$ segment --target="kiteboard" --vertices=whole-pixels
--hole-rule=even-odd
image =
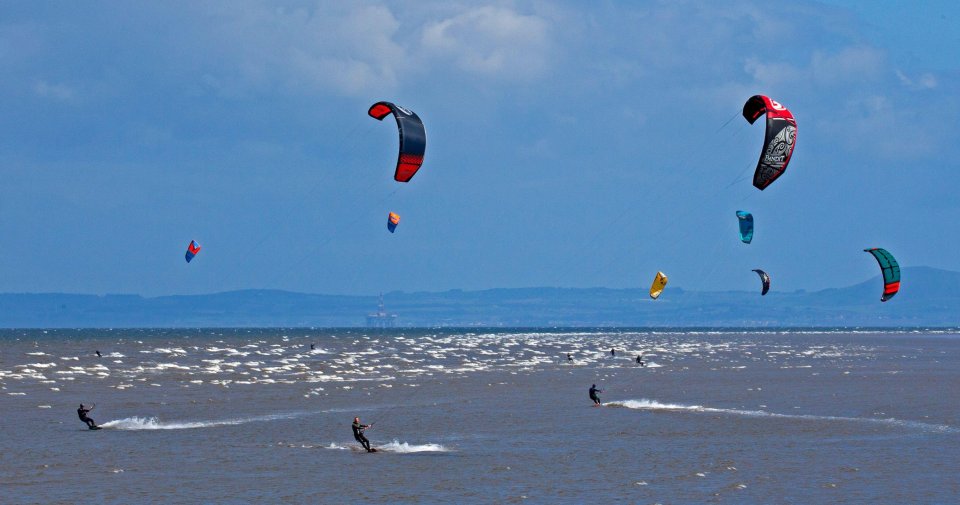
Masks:
[[[88,430],[99,430],[103,428],[99,426],[93,426],[88,428],[90,429]]]

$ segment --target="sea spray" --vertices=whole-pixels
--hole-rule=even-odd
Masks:
[[[289,419],[309,414],[307,411],[302,413],[278,414],[221,420],[180,422],[172,421],[164,422],[155,417],[132,417],[108,421],[99,425],[103,428],[123,430],[168,430],[191,429],[238,425],[254,422],[263,422],[282,419]]]
[[[952,426],[891,418],[870,418],[797,414],[784,414],[759,410],[750,410],[715,408],[696,405],[689,405],[665,403],[647,399],[634,400],[612,401],[606,404],[610,407],[619,407],[638,410],[665,411],[686,411],[691,412],[724,414],[748,417],[788,419],[819,421],[854,422],[877,424],[946,433],[960,433],[960,428]]]

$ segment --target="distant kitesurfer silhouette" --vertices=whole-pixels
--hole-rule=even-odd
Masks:
[[[594,402],[594,406],[601,406],[601,401],[597,393],[602,393],[603,391],[597,388],[594,383],[589,390],[589,395],[590,399]]]
[[[92,418],[88,417],[88,413],[95,408],[95,404],[88,409],[81,403],[80,406],[77,410],[78,415],[80,420],[87,424],[88,428],[92,430],[96,429],[100,429],[96,424]]]
[[[376,450],[371,448],[369,440],[364,435],[364,430],[371,427],[371,425],[367,425],[361,424],[359,417],[355,417],[352,425],[352,429],[355,440],[361,443],[362,447],[368,452],[376,452]]]

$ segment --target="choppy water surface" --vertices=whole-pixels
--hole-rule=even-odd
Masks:
[[[956,470],[960,465],[960,339],[955,331],[869,332],[819,331],[448,331],[270,330],[10,330],[0,333],[0,404],[7,420],[0,448],[0,502],[14,503],[99,502],[239,503],[364,502],[416,503],[843,503],[952,503],[960,493]],[[375,426],[367,433],[380,454],[360,452],[348,429],[354,415]],[[98,404],[91,415],[105,429],[87,431],[74,412],[80,402]],[[593,408],[585,392],[593,382],[604,389],[605,408]],[[641,352],[648,366],[640,367],[633,360]]]

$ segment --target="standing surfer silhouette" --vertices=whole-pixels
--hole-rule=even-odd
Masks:
[[[95,407],[95,404],[88,409],[81,403],[80,406],[77,410],[78,415],[80,420],[87,424],[88,428],[92,430],[99,429],[101,428],[96,425],[95,421],[89,417],[88,418],[88,413],[92,411]]]
[[[362,447],[368,452],[376,452],[376,449],[372,449],[369,441],[364,435],[364,430],[371,427],[371,425],[367,425],[361,424],[359,417],[355,417],[352,425],[352,429],[355,440],[361,443]]]
[[[594,402],[594,406],[601,406],[601,401],[597,393],[602,393],[603,391],[597,388],[594,383],[589,390],[589,395],[590,399]]]

